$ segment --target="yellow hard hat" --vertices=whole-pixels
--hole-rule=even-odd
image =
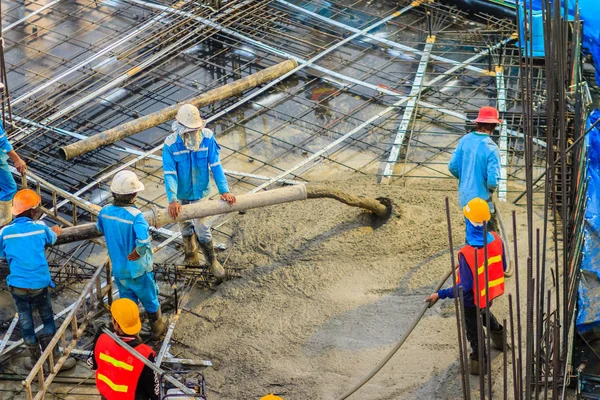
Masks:
[[[283,400],[283,399],[279,397],[274,395],[275,394],[268,394],[268,395],[261,398],[260,400]]]
[[[114,301],[111,306],[110,310],[113,317],[119,325],[123,332],[129,335],[134,335],[140,332],[142,326],[139,315],[139,310],[137,304],[131,300],[126,298],[121,298]]]
[[[34,191],[30,189],[23,189],[16,193],[13,199],[13,203],[11,211],[13,215],[18,215],[28,210],[36,208],[40,205],[41,199],[39,195]]]
[[[470,221],[474,223],[481,223],[489,221],[491,217],[488,203],[484,200],[478,197],[469,201],[467,205],[463,209],[464,216]]]

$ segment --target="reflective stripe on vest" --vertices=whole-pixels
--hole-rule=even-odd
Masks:
[[[494,238],[492,242],[487,245],[488,284],[487,286],[489,293],[486,292],[485,275],[485,261],[475,268],[475,251],[477,254],[478,263],[484,259],[484,248],[475,248],[469,245],[465,245],[459,252],[465,259],[471,271],[473,278],[473,284],[472,291],[474,298],[474,303],[480,308],[487,307],[486,294],[490,301],[504,293],[504,277],[502,253],[502,242],[499,236],[495,232],[491,232]],[[457,284],[461,278],[457,276]],[[479,288],[479,296],[476,295]]]
[[[107,334],[102,334],[98,339],[94,351],[94,355],[98,368],[96,372],[96,383],[99,393],[108,400],[134,400],[137,388],[139,378],[144,368],[144,363],[135,357],[125,349],[120,346],[111,338]],[[148,346],[143,343],[133,348],[146,358],[156,353]]]

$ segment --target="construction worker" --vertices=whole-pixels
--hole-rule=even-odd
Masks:
[[[17,185],[11,173],[7,161],[9,157],[12,160],[17,170],[20,174],[24,174],[27,168],[26,164],[20,157],[9,142],[2,123],[0,121],[0,208],[0,227],[9,223],[12,219],[11,207],[13,198],[17,190]]]
[[[56,331],[53,311],[48,287],[55,287],[51,279],[49,267],[45,254],[45,246],[51,245],[55,243],[62,230],[59,226],[48,227],[41,221],[36,221],[41,200],[40,196],[34,191],[29,189],[25,189],[16,193],[11,210],[16,217],[13,222],[0,229],[0,257],[6,258],[10,271],[6,281],[18,312],[20,326],[23,339],[30,356],[25,362],[25,366],[30,370],[41,356],[41,350],[45,349],[52,339]],[[36,310],[43,324],[38,340],[34,329],[33,310]],[[60,370],[70,369],[75,366],[76,361],[72,358],[67,358]],[[58,345],[54,349],[54,361],[60,357]]]
[[[462,287],[467,337],[471,345],[470,366],[471,374],[479,375],[481,369],[485,374],[485,363],[482,369],[479,365],[479,356],[477,322],[477,311],[482,316],[482,325],[487,327],[486,316],[489,310],[489,333],[494,348],[503,351],[504,347],[504,328],[497,320],[489,309],[493,300],[504,293],[504,272],[506,268],[506,261],[504,251],[504,245],[500,237],[494,232],[487,232],[487,270],[488,274],[487,295],[490,303],[486,304],[486,284],[483,222],[490,220],[490,213],[488,203],[479,197],[468,202],[463,211],[467,221],[467,244],[461,248],[458,255],[459,263],[457,278],[457,286]],[[432,294],[425,299],[432,306],[439,299],[454,298],[454,286]],[[484,361],[486,352],[482,354]],[[475,259],[479,265],[475,266]]]
[[[97,333],[94,349],[88,359],[88,365],[96,372],[95,376],[97,389],[104,400],[159,400],[160,390],[159,377],[155,372],[121,346],[108,335],[101,332],[105,325],[99,323],[96,327]],[[138,306],[131,299],[121,298],[114,301],[110,308],[114,333],[124,342],[150,361],[154,363],[155,353],[152,348],[142,343],[138,335],[141,329],[141,324]]]
[[[475,122],[475,130],[460,139],[448,165],[448,168],[452,175],[459,179],[458,194],[461,209],[472,199],[476,197],[482,198],[488,202],[492,216],[488,227],[490,231],[498,231],[497,218],[492,200],[493,194],[498,186],[500,178],[500,161],[499,148],[489,136],[495,131],[497,124],[501,123],[498,110],[494,107],[486,106],[479,109],[479,114]]]
[[[144,190],[144,186],[133,171],[124,170],[117,173],[112,180],[110,187],[113,197],[113,204],[103,207],[98,216],[97,229],[105,235],[108,252],[112,265],[112,272],[121,297],[129,298],[136,303],[140,301],[148,313],[153,338],[158,339],[163,335],[167,327],[162,314],[158,296],[158,289],[153,272],[153,253],[151,245],[152,238],[149,232],[149,225],[145,219],[143,214],[135,205],[138,193]]]
[[[222,199],[230,205],[235,204],[236,200],[235,196],[229,192],[228,184],[220,162],[219,147],[211,130],[206,128],[206,122],[201,118],[198,108],[190,104],[185,104],[179,108],[175,121],[172,125],[173,133],[165,139],[163,150],[163,166],[166,191],[169,204],[168,211],[173,218],[177,218],[182,209],[182,205],[194,203],[206,198],[210,192],[210,169]],[[206,224],[205,217],[179,223],[183,241],[185,254],[184,263],[188,265],[200,265],[196,239],[199,243],[210,271],[218,279],[222,279],[225,275],[225,271],[217,259],[215,254],[210,227]]]

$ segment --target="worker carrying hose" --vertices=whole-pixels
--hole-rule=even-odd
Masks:
[[[18,312],[20,326],[23,340],[30,356],[25,361],[25,365],[28,369],[32,368],[41,356],[41,351],[46,348],[56,333],[56,329],[50,295],[48,288],[55,286],[51,278],[49,267],[45,254],[45,247],[55,243],[62,230],[59,226],[48,227],[41,221],[36,221],[41,200],[40,196],[34,191],[30,189],[23,189],[16,193],[11,210],[16,217],[12,222],[0,230],[0,257],[6,258],[10,272],[6,279],[8,287]],[[38,314],[44,326],[39,333],[39,341],[34,328],[33,313],[34,309]],[[68,357],[60,369],[65,371],[75,366],[75,359]],[[58,346],[54,346],[54,361],[61,357]]]
[[[96,338],[94,348],[87,361],[88,365],[96,372],[96,386],[103,400],[159,400],[160,388],[159,378],[155,371],[144,364],[116,342],[108,335],[101,331],[107,326],[101,323],[96,325]],[[142,343],[138,335],[141,329],[141,324],[138,306],[132,300],[125,298],[114,300],[110,308],[114,332],[120,339],[150,361],[154,362],[156,354],[152,348]]]
[[[500,156],[498,147],[489,136],[495,131],[497,124],[501,123],[498,110],[494,107],[487,106],[480,108],[478,116],[475,120],[475,130],[460,139],[448,165],[448,168],[452,175],[459,179],[458,190],[460,208],[464,208],[471,199],[477,197],[487,200],[491,212],[491,218],[487,228],[491,231],[498,231],[497,217],[492,200],[494,192],[498,187],[500,178]]]
[[[229,192],[229,187],[220,160],[219,147],[211,130],[206,128],[206,122],[201,118],[198,108],[190,104],[184,104],[178,111],[175,122],[171,125],[174,132],[165,139],[162,158],[166,191],[169,203],[168,212],[173,218],[177,218],[182,209],[182,205],[194,203],[206,199],[210,192],[210,171],[221,195],[221,199],[231,205],[235,204],[236,200],[235,196]],[[197,243],[199,243],[210,271],[212,275],[218,279],[224,278],[226,272],[217,259],[215,254],[210,227],[206,224],[205,217],[188,221],[179,222],[185,253],[184,264],[189,265],[200,265]]]
[[[487,232],[487,266],[488,272],[487,297],[489,301],[489,306],[486,302],[486,284],[484,242],[484,231],[483,222],[490,221],[490,210],[487,202],[480,198],[474,198],[464,207],[463,212],[467,222],[467,244],[461,248],[458,254],[459,264],[457,278],[457,289],[462,286],[467,338],[471,344],[472,352],[470,356],[470,373],[478,376],[482,369],[485,375],[485,361],[481,369],[479,364],[479,347],[477,325],[477,311],[482,316],[482,326],[489,327],[492,344],[495,349],[504,351],[504,328],[497,320],[490,310],[493,300],[504,293],[504,272],[506,268],[504,245],[500,237],[494,232]],[[454,298],[454,286],[432,294],[425,299],[432,307],[439,299]],[[485,343],[481,343],[483,350],[482,360],[486,359]],[[485,320],[489,310],[489,326]],[[478,265],[474,264],[476,259]]]
[[[2,123],[0,123],[0,227],[9,223],[12,219],[11,207],[13,198],[16,193],[18,188],[7,163],[8,157],[12,160],[16,169],[20,174],[24,174],[27,168],[26,164],[20,157],[13,148],[8,139]]]
[[[133,171],[124,170],[117,173],[113,178],[110,187],[113,197],[113,204],[103,207],[98,216],[97,229],[105,235],[107,249],[112,265],[112,271],[120,296],[130,299],[136,303],[140,301],[148,313],[153,338],[158,340],[165,332],[167,327],[162,314],[158,294],[158,289],[153,272],[153,253],[151,245],[152,238],[149,232],[149,225],[143,214],[135,205],[138,193],[144,190],[144,186]]]

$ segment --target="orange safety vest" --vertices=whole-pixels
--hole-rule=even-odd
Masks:
[[[484,248],[475,248],[469,245],[465,245],[459,252],[465,259],[470,268],[473,278],[473,285],[472,290],[474,298],[474,303],[481,309],[487,306],[486,300],[485,267]],[[502,240],[495,232],[491,232],[494,238],[492,242],[487,244],[488,284],[489,293],[488,297],[490,301],[504,293],[504,275],[502,253]],[[477,252],[477,258],[479,266],[475,271],[475,252]],[[477,279],[479,291],[479,295],[476,295],[476,284],[475,279]],[[458,268],[457,283],[460,283],[460,268]]]
[[[98,367],[96,373],[96,383],[99,393],[108,400],[134,400],[138,381],[144,367],[144,363],[135,357],[125,349],[118,344],[108,335],[102,334],[97,341],[94,352],[94,356]],[[146,358],[156,353],[149,347],[143,343],[133,348]]]

